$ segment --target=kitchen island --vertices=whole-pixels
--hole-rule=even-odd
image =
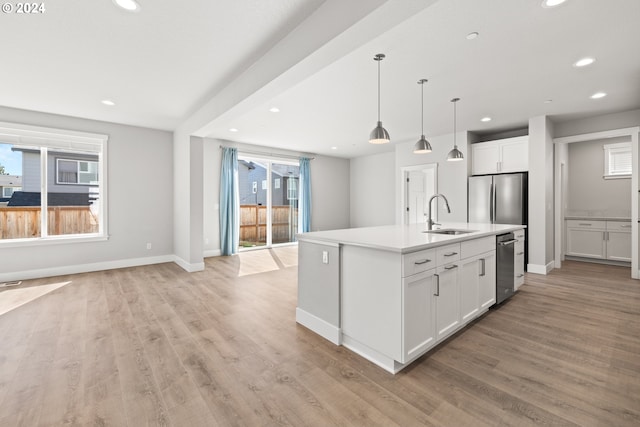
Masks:
[[[518,225],[453,223],[440,226],[428,233],[424,224],[359,228],[299,234],[298,297],[296,321],[337,345],[343,345],[392,373],[396,373],[469,322],[488,310],[496,301],[496,235],[521,230],[525,227]]]

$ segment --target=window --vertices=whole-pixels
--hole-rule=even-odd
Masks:
[[[4,187],[2,197],[5,198],[11,198],[14,192],[15,191],[19,191],[22,189],[19,187]]]
[[[632,157],[631,144],[627,142],[623,143],[609,144],[603,145],[604,153],[604,179],[630,178],[632,173]]]
[[[287,181],[287,200],[297,200],[297,179],[293,178],[289,178]]]
[[[86,185],[98,182],[98,162],[94,161],[84,161],[58,158],[57,161],[57,173],[56,175],[58,184],[75,184]]]
[[[21,245],[46,242],[95,239],[103,239],[107,237],[106,162],[107,136],[103,135],[0,122],[0,162],[11,175],[20,178],[21,187],[4,188],[3,193],[11,192],[11,198],[6,206],[0,206],[0,224],[7,224],[0,228],[0,245]]]

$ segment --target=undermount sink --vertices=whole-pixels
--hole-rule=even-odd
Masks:
[[[437,234],[454,235],[458,235],[471,233],[477,230],[471,230],[449,229],[435,229],[433,230],[426,230],[422,232],[425,233]]]

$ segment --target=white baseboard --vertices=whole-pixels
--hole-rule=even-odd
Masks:
[[[302,325],[333,343],[337,345],[341,345],[341,329],[306,311],[296,307],[296,322]]]
[[[174,255],[172,261],[174,262],[186,271],[189,272],[193,272],[202,271],[206,268],[205,267],[204,261],[197,263],[189,263],[187,262],[183,259],[179,257]]]
[[[546,275],[552,270],[555,268],[555,261],[552,261],[545,265],[529,264],[527,266],[527,272],[530,273]]]
[[[18,280],[26,280],[40,278],[82,273],[122,268],[163,263],[175,261],[175,255],[165,255],[163,256],[149,257],[129,259],[65,266],[30,270],[7,273],[0,274],[0,282],[4,282]]]
[[[219,249],[214,249],[212,250],[205,250],[203,254],[205,258],[210,257],[214,257],[221,256],[221,250]]]

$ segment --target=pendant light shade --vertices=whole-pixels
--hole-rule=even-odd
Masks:
[[[454,142],[454,148],[449,152],[447,157],[447,161],[460,161],[464,159],[463,153],[457,148],[456,139],[456,103],[461,99],[457,98],[453,98],[451,101],[454,106],[454,128],[453,132]]]
[[[430,144],[426,139],[424,133],[424,84],[429,80],[425,79],[422,79],[417,82],[421,85],[421,134],[421,138],[415,143],[413,152],[417,154],[429,153],[433,150]]]
[[[377,126],[370,132],[369,142],[373,144],[382,144],[387,143],[391,140],[388,132],[382,125],[380,118],[380,62],[385,58],[385,54],[378,54],[373,58],[378,64],[378,117]]]

